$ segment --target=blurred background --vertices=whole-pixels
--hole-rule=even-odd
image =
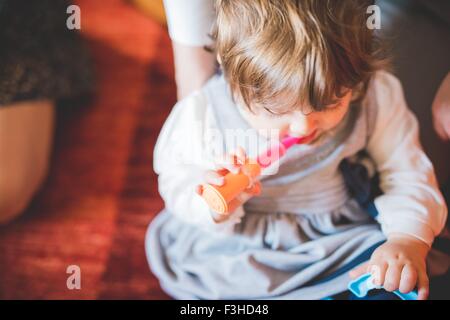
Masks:
[[[48,178],[26,212],[6,226],[0,227],[0,299],[101,299],[122,298],[144,299],[167,298],[150,272],[146,261],[144,249],[144,235],[150,219],[164,207],[157,190],[157,181],[151,165],[153,147],[162,124],[176,100],[171,43],[166,30],[162,0],[119,0],[77,0],[73,2],[81,8],[82,35],[92,56],[96,81],[96,91],[91,100],[74,108],[64,107],[57,115],[55,139]],[[78,265],[81,270],[81,290],[68,290],[66,284],[67,277],[66,268],[70,265]]]

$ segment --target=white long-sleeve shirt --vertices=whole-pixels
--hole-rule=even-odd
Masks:
[[[380,176],[380,186],[384,193],[375,199],[375,205],[379,213],[377,218],[385,235],[393,233],[404,233],[415,237],[431,245],[435,236],[441,232],[445,224],[447,213],[446,205],[438,188],[432,165],[422,149],[418,137],[418,124],[414,114],[407,108],[400,82],[393,75],[379,71],[371,82],[365,99],[361,107],[370,104],[375,104],[377,112],[374,129],[368,141],[367,150],[374,161]],[[217,129],[215,119],[207,98],[203,91],[199,90],[176,104],[163,127],[156,145],[154,155],[154,170],[158,174],[159,190],[168,210],[186,222],[201,226],[209,230],[220,231],[224,233],[232,232],[235,224],[240,222],[245,212],[242,206],[237,209],[226,222],[216,223],[209,208],[201,197],[195,193],[195,187],[203,181],[204,172],[215,168],[210,142],[207,137],[207,131]]]
[[[206,229],[219,231],[224,234],[231,232],[234,224],[239,222],[244,213],[243,206],[237,208],[227,221],[217,224],[213,218],[213,213],[202,198],[195,192],[196,186],[204,182],[204,171],[215,169],[215,159],[208,151],[208,142],[206,137],[206,130],[214,128],[214,120],[206,98],[201,91],[197,91],[175,105],[163,127],[157,141],[154,152],[154,170],[158,175],[158,181],[159,191],[166,204],[166,208],[188,223],[193,223]]]
[[[378,219],[385,234],[397,232],[409,234],[418,238],[431,245],[435,236],[441,232],[445,224],[447,216],[447,208],[437,183],[432,164],[424,152],[419,141],[419,127],[417,119],[407,106],[401,84],[398,79],[387,73],[381,73],[373,81],[367,98],[374,101],[378,107],[378,114],[374,130],[367,146],[367,150],[374,161],[380,176],[380,186],[384,194],[375,199],[375,205],[379,213]]]
[[[190,46],[198,46],[211,45],[212,41],[210,34],[215,19],[214,0],[164,0],[164,4],[167,18],[167,22],[170,36],[173,41]]]

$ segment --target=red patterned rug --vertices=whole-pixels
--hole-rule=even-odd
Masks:
[[[171,46],[166,30],[121,0],[98,1],[80,0],[82,31],[92,52],[98,79],[97,95],[91,104],[59,118],[51,169],[49,178],[25,214],[10,225],[0,228],[0,299],[143,299],[168,298],[161,290],[157,280],[149,271],[144,252],[144,236],[148,224],[164,205],[157,192],[156,176],[152,169],[152,154],[154,145],[161,126],[175,102],[176,89],[174,84]],[[81,290],[69,290],[66,284],[67,276],[66,270],[69,265],[78,265],[81,270]]]

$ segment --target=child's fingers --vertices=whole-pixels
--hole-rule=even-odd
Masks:
[[[245,190],[244,192],[252,196],[255,196],[260,194],[262,189],[261,184],[259,181],[257,181],[253,183],[253,185],[246,189]]]
[[[224,177],[229,171],[226,169],[221,169],[217,171],[210,170],[205,172],[204,177],[205,183],[220,186],[224,184],[225,180],[224,181]],[[201,196],[203,193],[204,188],[203,185],[197,185],[195,188],[195,192],[199,195]]]
[[[429,280],[427,275],[426,272],[419,272],[418,275],[418,299],[421,300],[425,300],[428,298],[429,292]]]
[[[245,192],[242,192],[242,193],[228,203],[228,214],[230,214],[233,212],[240,206],[252,197],[253,195],[250,194]]]
[[[389,263],[388,268],[386,272],[384,284],[384,289],[391,292],[398,289],[399,287],[401,274],[403,265],[395,262],[393,263]]]
[[[369,268],[369,272],[372,274],[374,284],[377,285],[382,286],[385,281],[386,272],[387,268],[387,263],[384,261],[379,261],[377,260],[371,264]]]
[[[349,276],[353,279],[355,279],[364,274],[367,273],[367,268],[369,264],[370,263],[366,262],[359,266],[349,272]]]
[[[247,158],[246,152],[245,151],[242,147],[238,147],[237,149],[229,154],[223,155],[218,158],[217,157],[215,161],[217,170],[218,169],[224,168],[226,169],[233,173],[237,173],[239,172],[239,168],[246,162]]]
[[[408,293],[412,291],[416,285],[417,281],[417,273],[415,268],[410,264],[406,264],[403,268],[401,275],[400,285],[399,288],[400,292],[404,293]]]
[[[234,199],[228,203],[228,211],[233,213],[236,209],[247,201],[254,196],[260,194],[261,190],[261,183],[258,181],[253,184],[253,186],[252,186],[241,193]]]
[[[223,168],[215,171],[221,176],[224,176],[228,174],[230,171],[227,169]]]
[[[227,155],[225,155],[220,157],[215,160],[215,170],[217,171],[225,169],[229,171],[230,172],[237,174],[239,171],[240,166],[236,156],[231,154]]]
[[[201,196],[203,193],[203,186],[201,185],[197,185],[195,189],[195,192],[199,195]]]
[[[218,172],[211,170],[209,170],[205,172],[204,179],[206,182],[206,183],[215,185],[220,186],[224,184],[224,176],[222,175]]]
[[[239,147],[231,154],[235,155],[237,160],[240,165],[244,164],[247,159],[247,156],[245,150],[241,147]]]
[[[248,200],[254,196],[253,192],[249,192],[253,189],[253,187],[249,189],[247,189],[239,194],[236,198],[240,203],[241,204],[245,203]],[[257,189],[257,187],[254,188]]]
[[[238,207],[242,205],[242,200],[238,198],[236,198],[234,199],[228,203],[228,211],[227,213],[228,215],[234,212]]]

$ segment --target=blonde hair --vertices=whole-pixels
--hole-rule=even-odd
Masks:
[[[366,9],[373,1],[351,0],[216,0],[217,21],[214,30],[215,47],[226,78],[234,95],[239,97],[250,110],[252,104],[262,106],[269,110],[283,110],[306,105],[317,111],[323,110],[345,94],[345,89],[352,89],[357,97],[362,96],[369,81],[374,72],[384,66],[386,60],[380,53],[372,31],[366,25],[367,16]],[[278,105],[282,99],[284,105]]]

